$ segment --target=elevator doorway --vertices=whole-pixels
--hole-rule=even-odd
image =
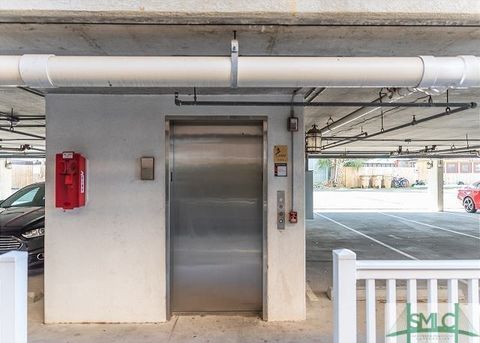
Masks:
[[[227,121],[169,121],[169,185],[170,203],[169,207],[170,269],[170,312],[175,313],[240,312],[261,312],[263,303],[264,183],[264,122]]]

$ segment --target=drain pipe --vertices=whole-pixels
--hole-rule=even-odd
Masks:
[[[443,57],[424,56],[414,57],[255,57],[239,56],[234,63],[231,57],[179,56],[158,57],[136,56],[58,56],[46,55],[0,56],[0,87],[9,86],[39,88],[80,87],[229,87],[233,85],[240,87],[413,87],[424,89],[438,89],[480,87],[480,58],[473,56]]]

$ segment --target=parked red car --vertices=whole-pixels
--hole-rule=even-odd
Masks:
[[[471,213],[475,213],[480,207],[480,180],[468,186],[462,188],[458,190],[457,198],[461,200],[464,207],[467,212]]]

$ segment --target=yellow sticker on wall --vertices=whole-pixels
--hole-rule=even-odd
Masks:
[[[275,145],[274,148],[274,163],[287,163],[288,161],[288,149],[287,145]]]

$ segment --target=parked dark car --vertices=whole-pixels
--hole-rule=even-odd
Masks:
[[[458,190],[457,198],[462,201],[462,204],[467,212],[471,213],[475,213],[480,207],[480,180],[468,186],[463,187]]]
[[[19,190],[5,200],[0,202],[0,254],[14,250],[28,251],[30,268],[42,267],[44,259],[44,237],[45,195],[45,187],[44,183],[37,183],[25,187]]]

